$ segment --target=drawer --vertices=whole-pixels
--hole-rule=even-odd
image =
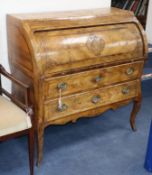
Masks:
[[[141,61],[138,62],[125,64],[124,64],[116,66],[104,68],[100,68],[88,71],[72,74],[51,79],[46,79],[44,87],[45,99],[54,98],[58,97],[59,95],[59,89],[62,89],[62,96],[66,95],[80,92],[97,88],[112,84],[119,82],[126,81],[133,79],[139,78],[141,75],[144,63]]]
[[[132,81],[125,83],[119,84],[112,86],[104,88],[102,88],[87,92],[69,96],[66,96],[62,98],[62,109],[58,109],[58,101],[57,99],[49,101],[46,102],[44,106],[45,114],[45,120],[46,122],[70,115],[81,112],[91,109],[106,105],[125,100],[130,99],[136,96],[140,87],[140,81],[138,80],[134,80],[136,81]]]
[[[43,72],[47,74],[55,72],[59,72],[75,68],[81,68],[79,67],[89,66],[93,64],[99,64],[107,62],[115,61],[119,61],[132,60],[132,58],[142,58],[145,54],[144,52],[143,39],[139,30],[135,23],[127,23],[123,24],[111,25],[91,27],[79,28],[67,29],[57,30],[35,31],[34,35],[37,45],[37,60],[39,61],[38,65],[42,66]]]

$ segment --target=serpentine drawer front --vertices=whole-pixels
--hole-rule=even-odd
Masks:
[[[101,87],[119,82],[135,79],[140,78],[140,76],[142,72],[143,66],[143,62],[139,61],[138,62],[130,63],[104,68],[99,68],[92,70],[80,72],[78,73],[70,74],[63,76],[47,79],[46,78],[44,91],[45,95],[45,99],[55,98],[59,96],[59,92],[60,88],[62,91],[62,95],[66,95],[79,92]]]
[[[72,114],[77,113],[88,110],[94,108],[100,107],[101,106],[106,105],[120,101],[121,101],[133,98],[134,97],[137,95],[139,85],[139,81],[132,81],[134,82],[129,82],[112,86],[95,90],[87,92],[69,96],[64,97],[63,100],[63,105],[62,109],[58,109],[58,100],[54,100],[46,102],[45,109],[45,121],[53,120],[57,119],[61,117],[65,117]]]
[[[12,14],[7,16],[8,36],[8,41],[9,61],[12,74],[17,78],[31,86],[30,97],[30,103],[34,108],[35,122],[38,139],[38,164],[42,159],[44,130],[48,125],[65,124],[69,122],[74,122],[81,117],[85,117],[96,116],[109,109],[115,109],[132,101],[134,104],[130,119],[131,128],[135,131],[135,117],[141,103],[141,77],[145,60],[147,59],[147,42],[144,30],[132,12],[127,11],[114,8],[96,9],[65,12],[58,12],[34,14]],[[23,100],[23,93],[16,85],[12,85],[12,92],[18,99]]]

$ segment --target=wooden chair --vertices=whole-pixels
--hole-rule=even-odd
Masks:
[[[33,112],[31,107],[29,107],[29,99],[30,87],[16,79],[4,69],[2,65],[0,65],[0,141],[3,141],[8,139],[26,134],[28,135],[29,158],[30,170],[30,175],[34,175],[34,132],[33,117]],[[10,80],[21,88],[24,89],[25,94],[25,104],[21,102],[17,99],[10,93],[3,88],[2,86],[1,79],[1,75],[2,75]],[[5,97],[6,96],[10,98],[9,99]],[[5,96],[3,96],[4,93]]]

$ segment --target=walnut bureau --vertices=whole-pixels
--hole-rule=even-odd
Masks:
[[[73,11],[32,14],[12,14],[7,16],[8,43],[9,61],[12,74],[17,78],[31,85],[30,102],[34,108],[35,114],[35,123],[37,127],[38,145],[38,164],[42,160],[43,144],[43,138],[44,130],[47,126],[52,125],[64,124],[71,121],[75,122],[78,118],[83,117],[95,116],[109,109],[115,109],[132,101],[134,104],[130,119],[130,123],[133,130],[135,130],[135,117],[140,107],[141,101],[141,77],[144,63],[147,57],[147,43],[145,33],[139,22],[135,17],[132,12],[121,10],[114,8],[97,9]],[[12,93],[22,100],[23,92],[19,90],[17,86],[12,86]]]

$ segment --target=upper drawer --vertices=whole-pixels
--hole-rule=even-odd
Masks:
[[[143,40],[140,32],[136,24],[132,23],[127,23],[125,24],[119,24],[91,27],[76,28],[72,29],[52,30],[36,31],[34,34],[37,45],[37,60],[42,67],[43,71],[49,72],[63,71],[64,69],[68,69],[73,67],[81,67],[85,65],[89,66],[89,65],[102,63],[114,61],[126,60],[130,60],[134,58],[140,58],[144,55],[143,46]],[[113,56],[112,59],[108,59],[107,56]],[[79,61],[83,61],[83,63]],[[64,66],[68,66],[65,68]]]
[[[67,75],[58,77],[45,79],[44,89],[44,93],[45,99],[54,98],[58,97],[59,95],[59,89],[63,90],[62,91],[62,95],[66,95],[92,89],[101,87],[120,82],[135,79],[140,77],[142,73],[143,65],[143,61],[139,61],[134,63],[123,64],[111,67],[93,69],[93,70],[86,71]]]

